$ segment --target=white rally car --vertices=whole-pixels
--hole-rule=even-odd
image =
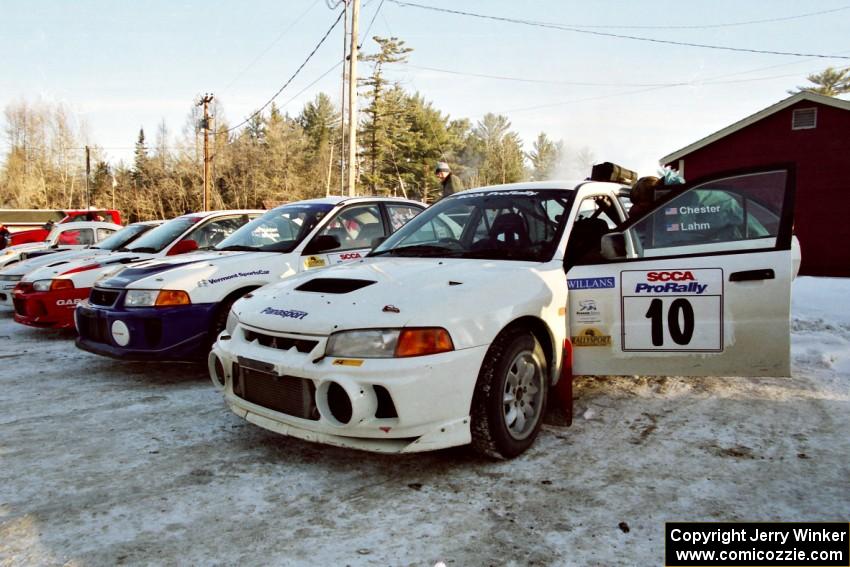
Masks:
[[[144,221],[128,225],[97,244],[89,248],[66,250],[53,253],[33,256],[21,261],[13,263],[0,270],[0,305],[11,308],[13,304],[11,291],[23,277],[26,274],[38,268],[46,266],[53,268],[58,268],[72,261],[108,254],[128,244],[145,232],[159,225],[163,221]]]
[[[0,268],[7,266],[26,259],[29,253],[45,251],[52,249],[59,250],[77,250],[89,247],[106,238],[123,227],[113,223],[94,221],[79,221],[81,222],[62,223],[55,225],[44,241],[21,244],[5,248],[0,254]]]
[[[287,204],[274,209],[244,226],[207,253],[197,253],[188,258],[163,258],[135,264],[97,283],[88,303],[78,309],[76,314],[79,333],[78,346],[93,353],[120,358],[170,360],[206,359],[212,341],[222,329],[232,303],[254,289],[304,271],[356,260],[366,256],[376,240],[387,236],[426,208],[422,203],[402,199],[375,197],[342,198],[330,197]],[[162,296],[172,298],[167,302],[161,300]]]
[[[786,166],[757,171],[720,175],[672,190],[649,213],[626,219],[626,188],[612,183],[584,182],[570,185],[547,182],[478,188],[439,201],[378,246],[365,260],[306,274],[261,289],[235,303],[209,358],[210,375],[231,409],[247,421],[278,433],[329,444],[385,452],[413,452],[471,443],[479,452],[511,458],[529,447],[538,433],[548,393],[562,374],[608,374],[788,376],[790,369],[790,287],[794,274],[793,235],[793,174]]]

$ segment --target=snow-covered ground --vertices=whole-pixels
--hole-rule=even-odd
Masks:
[[[221,565],[450,565],[662,565],[664,521],[849,520],[850,508],[850,280],[800,278],[795,282],[793,308],[793,379],[644,377],[578,378],[576,386],[577,419],[571,428],[547,425],[531,452],[511,462],[490,463],[459,449],[411,456],[383,456],[326,447],[280,437],[245,423],[228,412],[200,366],[114,362],[75,350],[71,334],[26,329],[0,313],[0,565],[216,564]]]

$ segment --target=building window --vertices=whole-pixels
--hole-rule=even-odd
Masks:
[[[792,130],[811,129],[816,128],[817,118],[817,108],[805,108],[803,109],[796,109],[793,111],[792,122]]]

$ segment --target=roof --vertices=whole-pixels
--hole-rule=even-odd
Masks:
[[[691,153],[746,127],[802,101],[807,101],[850,111],[850,101],[804,91],[787,98],[756,113],[751,115],[693,143],[661,158],[658,162],[665,164],[675,161]]]
[[[485,186],[472,188],[459,193],[471,193],[485,191],[511,191],[534,190],[573,190],[583,183],[583,181],[568,180],[552,180],[548,181],[534,181]]]

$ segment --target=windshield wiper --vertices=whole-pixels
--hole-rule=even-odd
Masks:
[[[390,249],[371,253],[371,256],[389,255],[398,256],[414,256],[435,257],[443,256],[452,257],[460,256],[460,252],[447,247],[427,244],[419,244]]]
[[[159,251],[153,247],[137,247],[139,248],[125,249],[121,249],[123,250],[136,253],[155,253]]]
[[[486,249],[464,252],[461,257],[476,259],[508,259],[513,260],[540,261],[529,250],[519,250],[507,248],[501,249],[489,248]]]
[[[223,247],[216,247],[215,250],[220,251],[257,251],[258,249],[257,247],[245,245],[231,245]]]

